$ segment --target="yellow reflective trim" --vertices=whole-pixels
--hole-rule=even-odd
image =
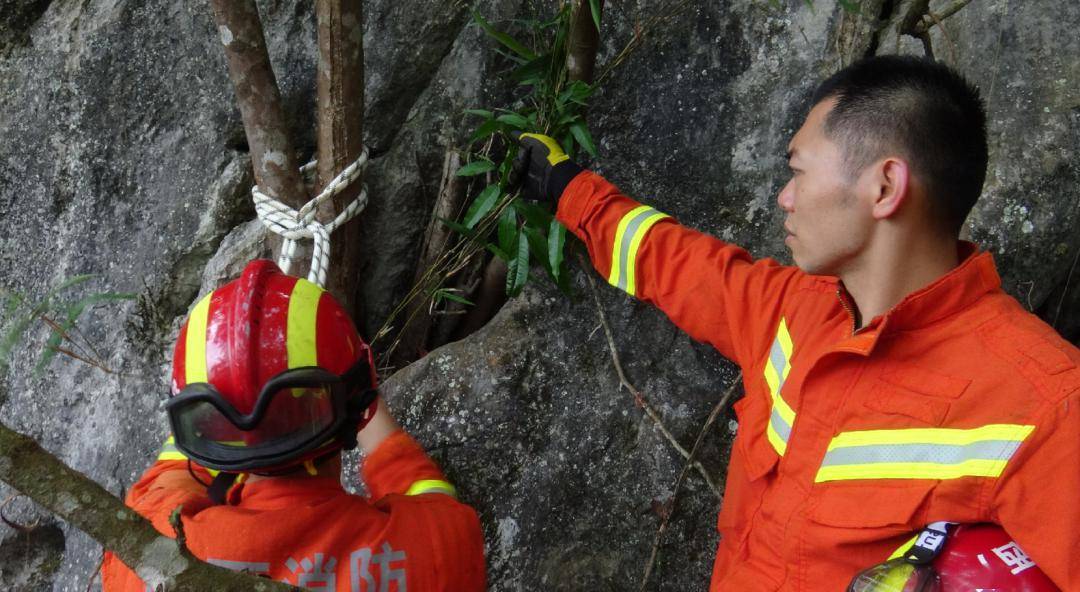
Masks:
[[[842,465],[821,467],[814,480],[818,483],[828,481],[872,479],[925,479],[944,480],[965,477],[999,477],[1007,465],[1007,460],[971,459],[955,464],[919,463],[874,463],[854,465]]]
[[[319,300],[324,290],[313,283],[301,279],[296,282],[290,297],[286,333],[287,360],[289,369],[318,365],[317,356],[316,324]]]
[[[769,441],[780,456],[784,456],[786,452],[786,443],[775,430],[770,420],[769,422],[768,420],[766,433],[768,441]]]
[[[526,133],[519,136],[523,138],[532,138],[537,140],[544,144],[548,149],[547,159],[550,165],[554,166],[564,161],[569,160],[569,156],[565,153],[560,145],[552,138],[545,135],[530,133]]]
[[[456,498],[457,496],[456,490],[452,484],[443,480],[418,480],[411,485],[404,495],[411,496],[429,493],[441,493]]]
[[[188,456],[187,458],[183,453],[173,450],[175,451],[163,451],[158,455],[157,459],[158,461],[175,460],[187,460]]]
[[[197,303],[189,316],[185,344],[185,384],[208,382],[207,374],[206,352],[208,313],[213,292],[210,292]]]
[[[781,318],[776,337],[780,344],[787,362],[784,369],[783,378],[785,380],[790,372],[791,364],[791,359],[793,355],[793,343],[784,318]]]
[[[641,205],[629,211],[620,219],[614,239],[612,248],[611,267],[608,279],[610,285],[618,287],[622,272],[620,261],[620,255],[621,247],[627,227],[632,220],[639,214],[649,209],[649,206]]]
[[[766,364],[765,370],[764,372],[766,381],[770,392],[775,400],[775,393],[778,392],[780,384],[777,372],[772,362],[771,358],[768,358]]]
[[[935,428],[920,428],[889,430],[872,430],[844,432],[833,438],[828,448],[829,452],[837,448],[856,446],[901,444],[931,444],[964,445],[986,440],[1003,440],[1021,442],[1025,440],[1035,428],[1031,425],[1007,424],[992,424],[971,429]]]
[[[786,402],[779,393],[776,393],[773,398],[773,407],[786,422],[791,426],[793,426],[796,415],[794,411]]]
[[[642,221],[635,234],[631,239],[627,261],[627,269],[624,271],[626,275],[626,292],[632,296],[636,295],[636,287],[635,283],[636,273],[636,258],[641,242],[652,226],[661,220],[670,216],[661,212],[657,212]]]
[[[898,558],[903,557],[907,551],[909,549],[915,544],[919,537],[919,534],[914,535],[914,536],[899,547],[889,556],[887,560],[890,560]]]

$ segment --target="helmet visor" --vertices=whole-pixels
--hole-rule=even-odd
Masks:
[[[273,465],[301,450],[313,448],[331,437],[336,428],[340,414],[335,403],[334,390],[329,383],[281,388],[265,394],[265,408],[261,409],[257,421],[237,421],[236,412],[213,393],[186,397],[170,406],[169,413],[177,446],[195,460],[211,468],[226,470],[254,468]]]
[[[901,558],[897,558],[867,569],[857,574],[848,587],[846,592],[940,592],[940,583],[936,572],[928,566],[914,565]]]

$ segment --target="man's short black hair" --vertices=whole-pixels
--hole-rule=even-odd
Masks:
[[[988,160],[985,110],[977,89],[951,68],[931,60],[909,56],[889,55],[864,59],[841,70],[823,82],[814,93],[813,104],[835,98],[836,104],[826,118],[825,133],[843,148],[848,173],[853,177],[870,163],[891,153],[904,157],[912,168],[912,173],[924,181],[934,210],[940,214],[943,227],[957,233],[981,193]]]

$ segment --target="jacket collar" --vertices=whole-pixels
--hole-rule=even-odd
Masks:
[[[343,492],[339,474],[330,475],[277,477],[244,484],[237,488],[235,504],[251,510],[278,510],[312,503],[312,501],[335,496]]]
[[[840,345],[840,349],[869,354],[879,337],[884,334],[921,328],[966,310],[987,293],[1000,289],[1001,281],[991,254],[985,251],[980,251],[974,243],[959,240],[957,249],[961,260],[959,265],[927,286],[909,294],[883,315],[876,317],[855,335],[847,339]]]

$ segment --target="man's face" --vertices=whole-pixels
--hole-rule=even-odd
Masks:
[[[826,136],[824,126],[826,118],[835,101],[828,99],[814,106],[802,126],[789,143],[789,166],[793,175],[778,196],[778,204],[787,215],[783,224],[786,232],[785,244],[791,251],[796,265],[809,274],[840,276],[853,265],[867,243],[873,220],[870,210],[857,193],[858,183],[849,179],[845,169],[842,147]]]

